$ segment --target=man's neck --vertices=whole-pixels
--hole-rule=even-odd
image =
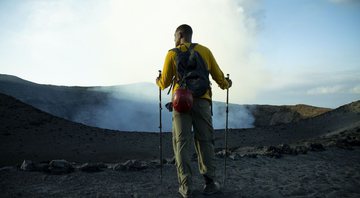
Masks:
[[[180,44],[191,43],[191,40],[189,40],[181,39],[180,42]]]

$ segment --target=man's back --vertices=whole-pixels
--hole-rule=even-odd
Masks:
[[[224,75],[216,61],[211,51],[206,47],[198,43],[193,49],[198,52],[201,56],[205,63],[213,80],[218,84],[221,89],[226,89],[229,85],[227,80],[225,80]],[[162,78],[156,83],[163,89],[169,86],[172,82],[173,77],[177,75],[176,70],[176,52],[173,50],[169,50],[166,56],[164,66]],[[190,42],[186,42],[176,47],[182,51],[187,51],[191,44]],[[206,99],[211,100],[211,92],[209,89],[204,95],[200,97]],[[172,90],[176,90],[179,86],[179,84],[175,84]]]

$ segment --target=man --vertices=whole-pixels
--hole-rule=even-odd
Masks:
[[[215,157],[214,148],[212,118],[211,103],[211,89],[209,87],[205,94],[199,97],[194,97],[192,107],[189,112],[183,112],[173,111],[172,127],[173,139],[173,147],[178,177],[179,187],[179,193],[184,197],[190,197],[192,189],[192,172],[190,164],[191,160],[192,127],[194,131],[195,150],[198,156],[198,163],[199,169],[205,180],[205,184],[203,193],[208,195],[216,193],[220,191],[220,187],[219,183],[215,181],[215,167],[214,163]],[[230,87],[232,83],[230,79],[225,78],[214,57],[209,49],[197,43],[194,48],[200,55],[204,62],[213,80],[218,84],[221,89],[226,89]],[[162,89],[167,88],[177,77],[176,50],[169,50],[166,56],[162,75],[156,81],[157,85]],[[178,27],[175,32],[175,46],[182,51],[188,50],[192,41],[192,29],[189,25],[183,24]],[[180,87],[179,82],[175,80],[173,88],[173,93]]]

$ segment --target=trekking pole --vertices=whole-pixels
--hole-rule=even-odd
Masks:
[[[159,144],[160,160],[160,182],[162,185],[162,172],[163,164],[162,147],[162,112],[161,95],[161,89],[159,86]],[[161,70],[159,70],[159,79],[161,76]]]
[[[228,141],[227,143],[228,127],[228,114],[229,110],[228,106],[229,102],[229,88],[227,88],[226,105],[226,114],[225,131],[225,142],[224,149],[225,147],[224,162],[224,172],[223,185],[225,188],[226,174],[226,170],[227,154],[228,154],[227,151]],[[229,79],[229,75],[228,73],[226,79]]]

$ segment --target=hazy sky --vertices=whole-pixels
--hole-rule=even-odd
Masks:
[[[230,94],[232,103],[261,104],[292,104],[303,103],[319,106],[334,107],[360,99],[360,0],[196,0],[127,0],[0,0],[0,73],[15,75],[34,82],[45,84],[86,86],[101,85],[115,85],[142,82],[154,82],[158,70],[162,69],[165,56],[168,50],[174,47],[173,36],[175,28],[182,23],[190,24],[194,31],[193,40],[210,48],[223,71],[230,74],[234,84]],[[226,93],[213,84],[214,100],[224,101]]]

